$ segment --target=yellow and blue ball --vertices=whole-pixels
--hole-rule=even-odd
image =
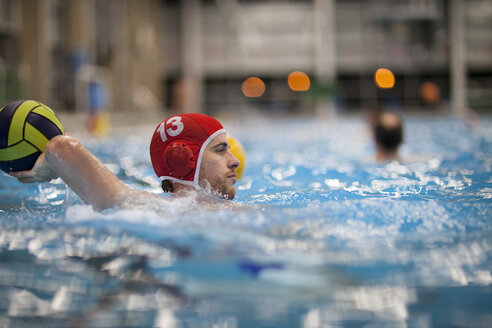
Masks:
[[[21,100],[9,103],[0,109],[0,169],[7,173],[14,171],[19,171],[28,170],[32,168],[37,159],[44,150],[47,143],[51,138],[64,133],[63,127],[60,121],[52,110],[48,107],[36,101],[30,100]]]
[[[233,155],[241,162],[240,166],[235,170],[236,174],[236,178],[239,180],[243,175],[246,168],[246,154],[244,148],[240,142],[232,136],[228,135],[228,139],[230,146],[230,150]]]

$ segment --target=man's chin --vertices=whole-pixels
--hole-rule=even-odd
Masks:
[[[227,200],[233,200],[236,195],[236,190],[234,186],[233,185],[228,188],[225,187],[227,186],[222,186],[222,188],[212,188],[212,187],[207,181],[204,186],[200,186],[209,193],[214,195],[219,198]]]
[[[235,190],[234,191],[224,192],[225,193],[218,192],[216,195],[220,198],[227,200],[231,200],[235,198],[236,193]]]
[[[228,194],[226,199],[231,200],[233,200],[235,198],[236,194],[235,189],[234,191]]]
[[[235,198],[236,194],[236,191],[234,187],[233,186],[231,190],[221,192],[217,192],[217,196],[219,196],[219,197],[227,200],[231,200]]]

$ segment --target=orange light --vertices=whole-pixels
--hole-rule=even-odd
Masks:
[[[299,71],[295,71],[291,73],[290,73],[288,77],[288,84],[292,91],[305,91],[309,90],[310,86],[310,80],[308,76],[308,75],[303,72]]]
[[[386,89],[391,88],[394,86],[395,82],[395,78],[392,72],[389,70],[385,68],[379,68],[375,73],[374,78],[376,85],[380,88]]]
[[[437,104],[440,101],[441,97],[441,92],[439,86],[432,82],[424,82],[420,87],[420,94],[424,103],[431,105]]]
[[[248,77],[242,84],[241,89],[243,93],[246,97],[261,97],[265,91],[265,85],[263,81],[259,78],[255,77]]]

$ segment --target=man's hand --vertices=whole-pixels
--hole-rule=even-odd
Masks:
[[[31,170],[12,172],[8,173],[12,176],[17,178],[20,182],[24,183],[43,182],[47,182],[58,177],[56,173],[52,171],[48,164],[44,153],[42,153],[37,160]]]

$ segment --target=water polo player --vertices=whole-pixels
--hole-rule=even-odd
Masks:
[[[373,135],[376,148],[376,160],[382,162],[396,160],[400,160],[399,152],[399,148],[403,140],[403,125],[401,117],[395,113],[384,111],[380,113],[378,113],[373,123]]]
[[[178,193],[182,190],[187,190],[190,186],[196,188],[203,188],[220,197],[231,199],[235,198],[235,189],[236,175],[234,170],[240,165],[239,161],[229,150],[229,144],[225,130],[219,122],[212,117],[202,114],[184,114],[171,117],[159,124],[154,133],[150,146],[151,161],[155,172],[162,182],[162,187],[165,192],[173,192]]]
[[[241,164],[230,151],[226,132],[220,123],[212,117],[202,114],[183,114],[170,117],[159,124],[153,135],[150,148],[152,164],[156,174],[161,179],[164,190],[172,192],[178,196],[194,190],[204,191],[224,199],[233,199],[236,193],[234,185],[236,181],[235,169]],[[40,156],[31,170],[9,173],[21,182],[45,182],[57,177],[62,178],[84,201],[100,211],[127,202],[129,197],[138,197],[151,199],[156,196],[150,192],[133,190],[116,176],[75,138],[65,135],[59,135],[50,140],[46,145],[44,153]]]

